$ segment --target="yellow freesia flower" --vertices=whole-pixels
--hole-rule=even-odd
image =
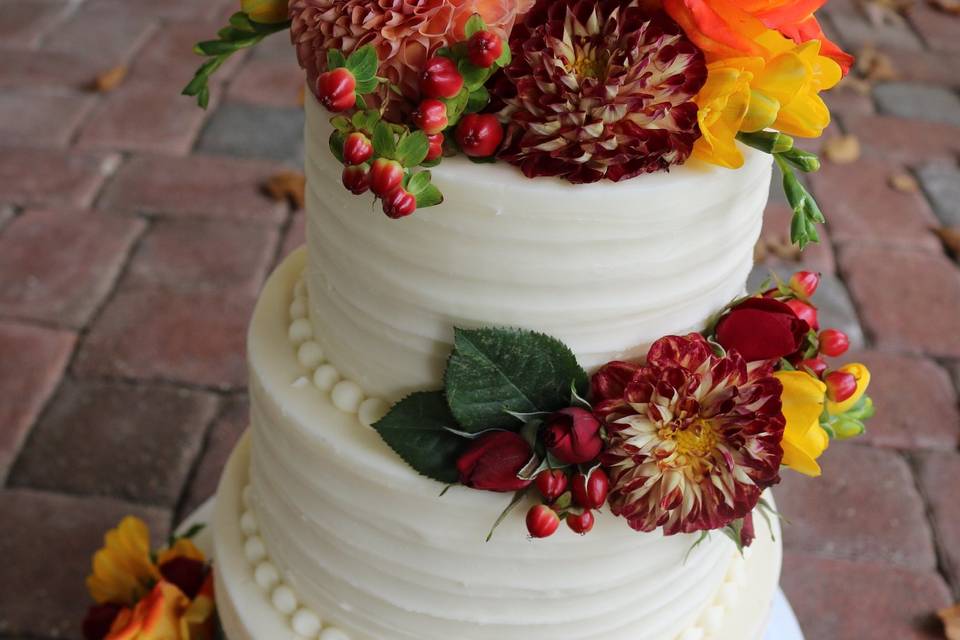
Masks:
[[[265,24],[271,24],[283,22],[288,19],[288,0],[241,0],[241,9],[252,21]]]
[[[761,57],[743,57],[716,61],[708,65],[707,80],[695,98],[698,109],[698,118],[701,136],[695,143],[693,155],[707,162],[729,168],[738,168],[744,164],[743,156],[736,143],[736,135],[741,129],[750,109],[752,100],[750,84],[756,72],[762,70],[764,63]]]
[[[849,363],[839,368],[839,371],[850,373],[857,379],[857,387],[855,392],[847,399],[841,402],[827,401],[827,410],[830,415],[839,415],[847,412],[862,398],[868,387],[871,379],[869,371],[866,366],[860,363]]]
[[[136,517],[128,516],[122,520],[118,526],[106,534],[104,547],[95,553],[93,560],[93,571],[86,581],[87,588],[93,599],[99,603],[114,603],[132,606],[146,594],[159,577],[159,571],[151,560],[149,532],[147,525]]]
[[[803,371],[783,371],[773,374],[783,385],[782,402],[782,410],[786,423],[782,445],[784,452],[783,463],[797,471],[806,475],[815,477],[821,475],[821,469],[816,460],[829,446],[829,436],[819,423],[825,400],[826,386],[823,382]]]

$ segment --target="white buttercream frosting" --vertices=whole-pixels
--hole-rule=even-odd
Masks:
[[[771,156],[744,148],[746,165],[735,171],[693,162],[619,183],[573,185],[554,178],[529,179],[507,164],[476,165],[461,157],[448,158],[431,171],[446,201],[401,220],[386,219],[369,195],[353,196],[340,185],[341,166],[328,150],[329,115],[308,95],[306,141],[308,278],[315,338],[331,363],[368,393],[394,401],[407,392],[438,387],[456,326],[512,326],[536,329],[565,341],[588,369],[612,360],[641,356],[652,341],[664,335],[700,329],[709,316],[742,292],[760,229],[771,174]]]

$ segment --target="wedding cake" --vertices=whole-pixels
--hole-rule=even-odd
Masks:
[[[821,212],[793,172],[817,170],[816,157],[793,146],[792,135],[818,135],[830,119],[818,93],[836,83],[849,60],[793,2],[732,3],[727,0],[470,1],[249,0],[217,39],[197,46],[211,58],[186,90],[205,103],[206,77],[233,51],[289,28],[310,88],[305,103],[306,244],[275,269],[259,298],[248,335],[250,428],[228,462],[215,499],[213,575],[218,618],[227,639],[418,640],[758,640],[763,636],[781,565],[780,530],[769,490],[787,468],[815,477],[830,438],[858,435],[871,411],[863,365],[827,366],[848,345],[842,332],[820,328],[812,296],[820,277],[806,271],[745,296],[775,161],[795,215],[791,237],[800,245],[816,240]]]

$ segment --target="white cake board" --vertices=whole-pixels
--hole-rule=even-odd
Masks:
[[[764,640],[805,640],[795,615],[782,590],[778,590],[775,596],[771,613],[771,619]],[[214,506],[213,497],[202,505],[181,523],[179,531],[184,531],[195,523],[206,524],[213,522]],[[208,557],[213,557],[213,540],[212,531],[205,527],[193,540]]]

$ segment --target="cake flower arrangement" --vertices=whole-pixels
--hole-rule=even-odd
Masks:
[[[681,165],[692,158],[733,170],[744,165],[743,144],[772,154],[782,174],[784,191],[792,208],[791,239],[800,246],[819,241],[817,225],[825,221],[821,210],[795,173],[818,170],[818,157],[795,146],[794,139],[819,137],[831,119],[820,93],[834,86],[849,69],[853,59],[825,37],[814,15],[823,0],[245,0],[216,39],[196,44],[196,52],[208,58],[184,91],[205,106],[209,98],[208,79],[230,55],[276,32],[289,31],[312,94],[332,115],[331,151],[343,164],[342,185],[356,196],[371,193],[390,218],[401,218],[443,201],[428,169],[459,153],[476,162],[509,162],[529,177],[554,176],[576,183],[625,180]]]
[[[194,527],[181,536],[172,537],[164,549],[151,551],[149,529],[143,521],[133,516],[128,516],[105,535],[104,547],[94,554],[92,572],[87,579],[87,588],[96,604],[90,607],[82,625],[84,640],[214,640],[218,628],[214,601],[212,567],[191,539],[202,527]]]

